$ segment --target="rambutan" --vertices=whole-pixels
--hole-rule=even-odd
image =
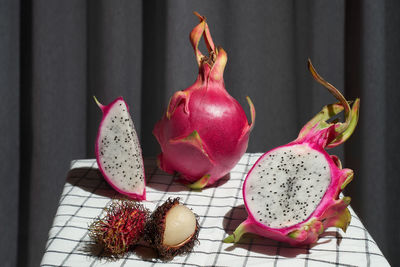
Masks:
[[[103,247],[103,254],[115,257],[121,257],[128,251],[130,247],[136,244],[143,236],[146,224],[150,213],[148,209],[144,208],[143,205],[133,201],[122,199],[114,200],[105,208],[103,213],[96,219],[93,222],[89,227],[89,235],[95,242]]]
[[[154,211],[146,227],[145,234],[147,240],[157,251],[160,258],[165,261],[171,260],[176,256],[185,254],[191,252],[195,244],[199,242],[198,237],[199,229],[198,216],[195,214],[188,208],[180,203],[178,198],[172,199],[170,198]]]

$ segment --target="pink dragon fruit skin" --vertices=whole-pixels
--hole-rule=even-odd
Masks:
[[[271,150],[260,157],[249,172],[243,185],[243,195],[248,218],[238,226],[234,233],[225,239],[225,243],[238,242],[244,233],[252,233],[296,246],[316,242],[320,234],[328,227],[338,227],[345,231],[352,218],[347,208],[350,202],[350,197],[339,198],[339,194],[353,178],[353,171],[349,169],[343,169],[337,156],[329,155],[324,149],[337,146],[347,140],[353,132],[357,124],[359,111],[359,99],[353,102],[352,108],[338,90],[324,80],[317,73],[309,60],[308,65],[313,77],[327,88],[340,102],[326,106],[311,120],[303,127],[297,139],[286,145]],[[344,110],[346,120],[343,124],[336,121],[330,123],[326,121]],[[275,179],[271,180],[270,175]]]
[[[97,104],[103,113],[96,140],[95,147],[95,153],[97,162],[99,169],[107,183],[117,191],[122,194],[137,200],[146,200],[146,187],[144,168],[142,153],[136,131],[132,120],[129,114],[129,107],[121,96],[118,98],[108,105],[104,106],[94,97]]]
[[[250,98],[246,97],[250,106],[252,123],[248,123],[246,115],[239,103],[225,91],[223,74],[227,59],[227,54],[222,48],[214,46],[205,18],[196,13],[201,22],[191,31],[190,40],[194,49],[199,68],[199,74],[194,84],[185,90],[176,92],[171,98],[165,115],[156,123],[153,132],[162,149],[162,153],[158,157],[159,167],[169,173],[179,172],[190,188],[200,189],[205,186],[210,185],[228,173],[236,164],[247,149],[250,132],[254,126],[255,110]],[[203,35],[209,52],[209,57],[204,56],[198,49],[199,41]]]

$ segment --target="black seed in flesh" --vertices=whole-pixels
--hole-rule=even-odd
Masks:
[[[310,147],[306,144],[299,144],[288,147],[282,147],[274,150],[261,160],[257,164],[249,175],[246,182],[245,195],[246,201],[250,211],[257,220],[270,227],[277,228],[289,227],[303,221],[308,218],[318,205],[331,181],[329,164],[322,153]],[[256,214],[256,210],[260,210],[262,214],[267,214],[272,215],[267,217]],[[265,173],[266,169],[272,176],[268,175],[261,179],[260,177]],[[258,194],[261,190],[262,194]]]

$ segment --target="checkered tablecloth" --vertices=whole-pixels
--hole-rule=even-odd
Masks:
[[[98,257],[99,252],[89,238],[87,229],[89,224],[101,213],[103,208],[118,194],[104,181],[93,159],[73,161],[65,185],[49,236],[41,266],[183,266],[345,266],[390,266],[377,245],[351,208],[352,219],[346,234],[335,228],[328,228],[315,245],[294,248],[282,243],[252,235],[244,236],[239,244],[233,245],[220,242],[226,237],[246,218],[246,211],[243,204],[241,186],[248,171],[261,154],[245,154],[235,168],[231,171],[230,176],[219,180],[216,186],[205,189],[200,192],[191,190],[176,182],[176,177],[167,174],[158,169],[154,159],[145,159],[147,187],[147,200],[144,205],[153,210],[169,197],[178,197],[199,216],[200,229],[199,238],[200,244],[194,247],[194,251],[187,255],[175,257],[172,261],[164,263],[154,258],[149,248],[138,246],[124,258],[113,261]]]

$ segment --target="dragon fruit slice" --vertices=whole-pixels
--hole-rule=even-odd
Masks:
[[[194,50],[199,68],[198,77],[194,84],[182,91],[178,91],[172,96],[165,115],[155,125],[153,133],[160,145],[162,152],[158,157],[158,161],[160,168],[169,173],[178,172],[189,187],[196,189],[200,189],[213,183],[227,174],[236,164],[245,152],[247,148],[250,133],[254,125],[255,110],[251,100],[247,97],[250,107],[252,123],[248,123],[246,115],[240,104],[226,91],[223,78],[224,69],[227,62],[227,55],[223,48],[214,45],[205,17],[195,13],[201,21],[192,31],[190,35],[190,40]],[[203,35],[209,54],[208,56],[203,55],[198,48],[199,42]]]
[[[117,191],[133,199],[142,200],[146,199],[145,184],[145,178],[142,154],[137,134],[135,130],[134,125],[129,113],[129,108],[121,96],[105,107],[95,98],[97,104],[103,112],[103,116],[100,124],[96,141],[95,150],[96,158],[98,166],[106,181]]]
[[[358,99],[352,104],[352,108],[339,91],[320,77],[309,60],[308,65],[310,71],[314,78],[328,89],[340,102],[326,106],[311,120],[303,127],[297,139],[286,145],[273,149],[260,157],[249,172],[243,186],[243,195],[248,218],[238,226],[234,233],[226,238],[224,242],[229,243],[238,241],[244,233],[249,232],[294,245],[298,245],[314,243],[325,228],[333,226],[338,227],[345,231],[350,221],[351,217],[347,207],[350,202],[350,197],[339,198],[340,193],[353,177],[353,171],[349,169],[343,169],[337,156],[330,155],[324,150],[339,145],[348,139],[355,129],[358,119],[360,101]],[[326,122],[331,118],[344,110],[345,122]]]

